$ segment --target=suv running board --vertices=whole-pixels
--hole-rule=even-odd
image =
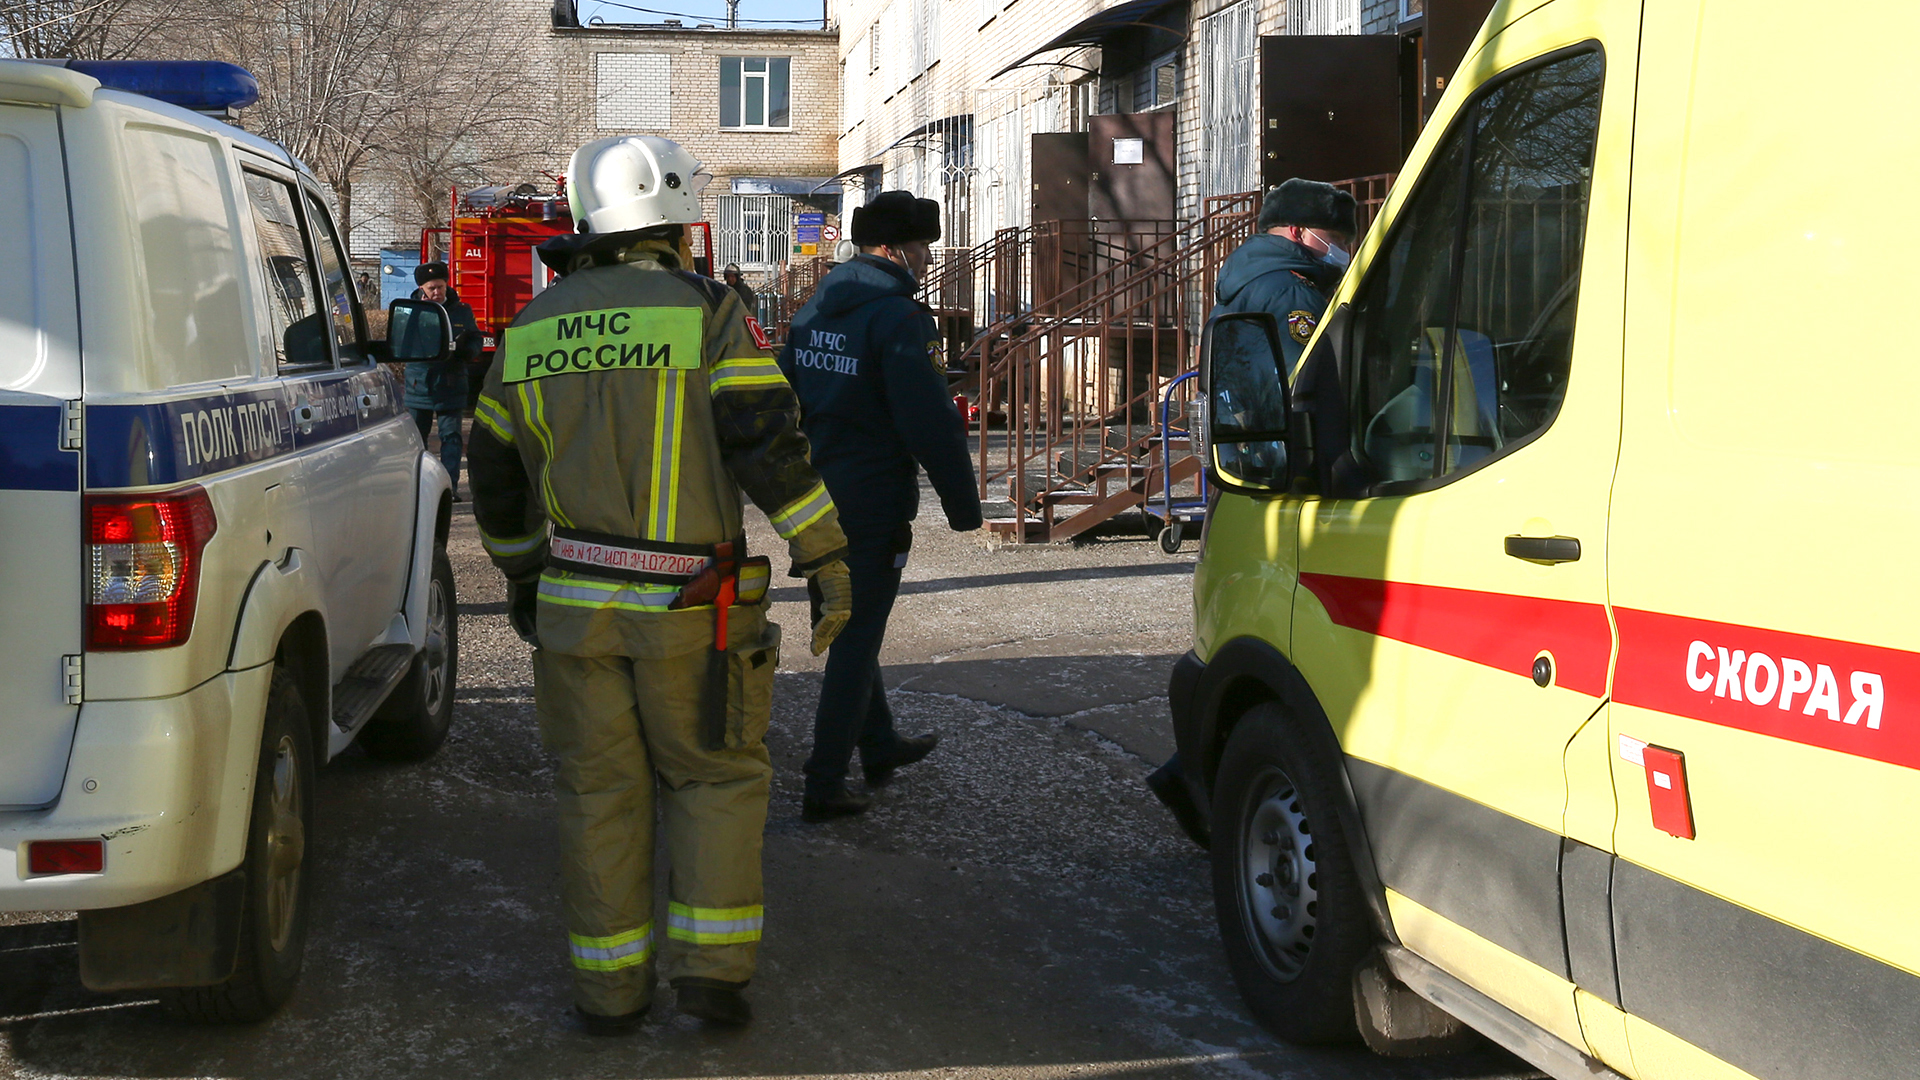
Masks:
[[[353,664],[332,691],[332,724],[342,732],[352,732],[369,719],[409,671],[415,651],[410,644],[400,643],[375,647]]]
[[[1482,1033],[1489,1039],[1558,1080],[1628,1080],[1593,1057],[1519,1015],[1403,947],[1387,945],[1380,950],[1392,974],[1416,994]]]

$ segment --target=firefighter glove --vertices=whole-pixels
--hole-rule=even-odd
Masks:
[[[845,561],[836,560],[819,568],[811,577],[821,599],[816,609],[811,650],[815,657],[823,654],[848,623],[851,615],[852,592],[850,575]]]
[[[540,647],[537,632],[537,582],[516,582],[508,581],[508,613],[510,626],[519,638],[531,646]]]

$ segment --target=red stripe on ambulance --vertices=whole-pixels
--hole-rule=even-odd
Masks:
[[[1604,696],[1613,635],[1603,605],[1329,574],[1301,573],[1300,582],[1318,598],[1335,624],[1424,648],[1531,679],[1533,663],[1542,649],[1554,655],[1556,685],[1595,697]]]
[[[1920,684],[1920,653],[1626,608],[1614,609],[1622,643],[1612,696],[1618,702],[1911,768],[1920,768],[1920,735],[1903,706]]]

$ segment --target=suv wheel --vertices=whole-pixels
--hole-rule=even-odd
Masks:
[[[1211,859],[1216,912],[1229,965],[1242,996],[1257,1019],[1282,1038],[1295,1043],[1343,1042],[1357,1037],[1352,991],[1353,973],[1372,945],[1368,917],[1337,812],[1338,775],[1332,766],[1315,758],[1281,707],[1266,702],[1242,716],[1227,742],[1214,787]]]
[[[307,709],[292,675],[283,664],[277,664],[270,685],[243,866],[246,878],[235,970],[224,982],[204,987],[173,988],[163,991],[165,1006],[176,1017],[203,1023],[251,1023],[270,1017],[291,995],[301,970],[308,919],[308,894],[312,874],[307,852],[312,823],[314,763]]]
[[[411,762],[427,759],[440,748],[450,729],[458,663],[458,630],[455,586],[452,568],[444,549],[436,549],[428,585],[426,643],[413,659],[411,670],[364,727],[360,740],[370,756],[384,761]]]

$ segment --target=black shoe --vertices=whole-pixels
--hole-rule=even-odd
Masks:
[[[863,764],[864,779],[869,788],[877,788],[889,783],[895,770],[922,760],[937,746],[940,737],[936,732],[916,737],[898,739],[893,748],[878,764]]]
[[[851,793],[842,782],[832,789],[819,795],[809,790],[803,797],[802,817],[804,821],[817,823],[862,813],[871,806],[871,797]]]
[[[596,1036],[622,1036],[629,1035],[639,1030],[650,1006],[644,1006],[635,1011],[618,1016],[609,1016],[593,1013],[575,1006],[575,1012],[587,1033]]]
[[[712,1023],[736,1026],[745,1025],[752,1020],[751,1006],[738,990],[697,984],[677,986],[677,1007],[680,1012]]]

